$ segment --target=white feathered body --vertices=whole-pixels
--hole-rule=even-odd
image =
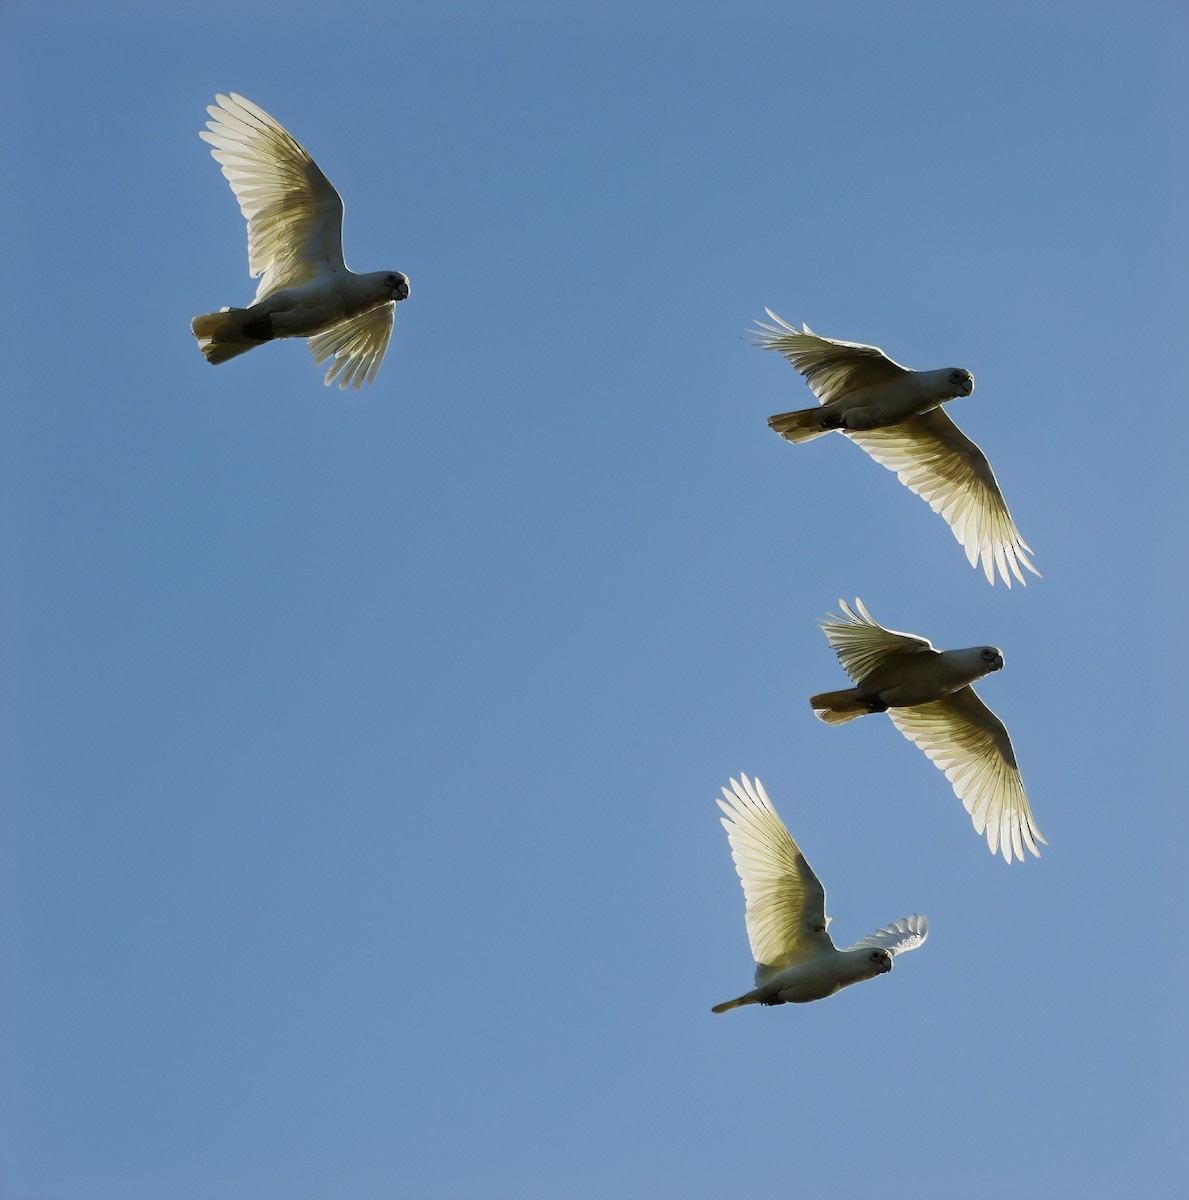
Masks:
[[[858,388],[817,407],[775,415],[769,419],[769,426],[790,442],[804,442],[833,431],[882,429],[900,424],[949,400],[969,394],[973,385],[957,387],[953,382],[955,367],[927,371],[906,371],[895,379]]]
[[[823,720],[831,724],[840,724],[867,713],[926,704],[952,694],[989,673],[1002,668],[1004,661],[998,651],[993,659],[984,658],[986,646],[938,652],[931,650],[891,655],[855,687],[814,695],[809,703]]]
[[[276,337],[303,337],[319,332],[346,317],[354,316],[379,304],[391,302],[393,296],[392,289],[386,281],[393,273],[379,272],[359,274],[346,269],[321,276],[302,286],[280,290],[252,308],[267,308]]]
[[[226,308],[217,313],[207,314],[194,319],[194,331],[204,352],[211,361],[223,361],[273,338],[308,337],[351,317],[393,300],[392,273],[378,272],[358,274],[345,268],[340,271],[328,271],[302,285],[279,290],[245,308]],[[213,358],[207,347],[222,343],[228,352],[220,359]],[[244,326],[259,328],[260,336],[244,335]]]
[[[806,1003],[830,997],[847,986],[873,978],[892,970],[893,960],[887,952],[865,947],[843,951],[832,950],[790,967],[777,970],[761,965],[756,968],[756,988],[742,996],[714,1007],[716,1013],[751,1004],[775,1005],[785,1003]]]

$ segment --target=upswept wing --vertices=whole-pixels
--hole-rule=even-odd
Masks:
[[[912,914],[873,932],[846,949],[853,950],[871,947],[883,948],[893,955],[904,953],[917,948],[925,942],[928,932],[928,923],[926,917],[920,914]]]
[[[891,427],[867,431],[841,431],[882,465],[896,473],[901,483],[926,501],[948,524],[973,567],[980,560],[988,582],[995,583],[995,568],[1010,589],[1013,574],[1022,585],[1026,583],[1021,566],[1035,575],[1040,575],[1027,556],[1031,549],[1019,534],[989,463],[979,447],[959,430],[950,417],[939,407]]]
[[[1008,733],[999,718],[985,705],[969,685],[940,700],[908,708],[892,708],[886,713],[903,735],[916,744],[945,775],[971,817],[976,832],[985,835],[991,853],[1001,852],[1007,862],[1024,861],[1024,847],[1034,856],[1039,856],[1038,843],[1046,843],[1033,818]]]
[[[822,337],[813,333],[806,324],[799,330],[784,321],[769,309],[764,310],[776,325],[768,325],[757,321],[755,344],[763,348],[779,351],[806,379],[815,397],[823,404],[837,400],[858,389],[871,385],[892,382],[910,371],[892,360],[878,347]]]
[[[726,815],[722,820],[745,895],[747,929],[753,957],[761,967],[781,969],[834,949],[826,927],[825,890],[770,802],[758,778],[753,785],[745,775],[739,783],[732,779],[717,804]]]
[[[844,616],[830,614],[820,624],[831,647],[835,650],[844,669],[855,683],[859,683],[895,655],[913,655],[925,652],[934,652],[934,648],[928,640],[915,635],[885,629],[872,618],[860,599],[856,597],[855,606],[857,613],[842,599],[838,602]]]
[[[339,388],[346,388],[350,383],[358,390],[364,382],[372,383],[385,353],[393,327],[395,302],[386,301],[376,306],[339,322],[307,338],[316,365],[320,365],[328,358],[334,356],[323,381],[329,387],[337,376]]]
[[[306,151],[274,118],[240,95],[216,95],[217,106],[207,106],[213,119],[199,135],[213,147],[212,156],[220,163],[248,225],[249,270],[252,276],[263,275],[256,294],[257,301],[280,289],[304,284],[323,269],[344,270],[341,238],[343,206],[339,195]]]

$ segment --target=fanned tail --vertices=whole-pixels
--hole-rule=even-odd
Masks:
[[[861,698],[857,688],[822,693],[812,696],[809,701],[817,716],[828,724],[835,725],[844,723],[873,711],[869,702]]]
[[[196,316],[191,323],[192,330],[207,361],[213,364],[219,364],[255,348],[273,337],[268,317],[252,309],[236,308],[225,308],[217,312]]]
[[[768,418],[768,424],[770,428],[792,443],[808,442],[831,431],[822,427],[823,411],[821,407],[812,408],[774,415]]]

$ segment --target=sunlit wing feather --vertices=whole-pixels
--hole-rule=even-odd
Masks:
[[[871,947],[883,948],[893,955],[904,953],[917,948],[925,942],[928,932],[928,923],[926,917],[920,914],[912,914],[875,931],[846,949],[853,950]]]
[[[767,308],[768,315],[777,325],[768,325],[757,321],[755,344],[763,348],[779,351],[804,377],[816,398],[824,405],[860,388],[892,381],[907,373],[908,369],[893,361],[878,347],[822,337],[812,332],[806,324],[799,331]]]
[[[900,481],[941,515],[964,548],[971,566],[980,561],[987,579],[994,584],[996,567],[1009,588],[1014,575],[1023,585],[1026,581],[1020,567],[1040,575],[1027,556],[1032,549],[1024,542],[1015,525],[987,459],[977,445],[964,435],[942,409],[938,408],[887,428],[864,431],[842,431],[879,463],[897,474]]]
[[[934,649],[929,641],[916,635],[885,629],[872,618],[860,599],[855,598],[856,613],[843,599],[838,601],[844,615],[831,614],[820,624],[830,645],[835,650],[844,669],[854,682],[859,683],[894,655],[930,652]]]
[[[303,147],[271,116],[238,94],[216,96],[218,106],[207,107],[213,119],[199,135],[213,147],[212,152],[232,188],[248,226],[249,269],[252,276],[263,275],[255,298],[259,299],[278,290],[306,283],[322,266],[343,271],[342,232],[343,205],[339,195]]]
[[[833,948],[826,926],[825,895],[823,887],[769,801],[758,778],[753,786],[745,775],[739,784],[732,778],[730,789],[722,788],[724,799],[716,801],[726,815],[721,821],[727,832],[733,859],[744,890],[746,905],[746,924],[753,957],[762,967],[785,968]]]
[[[908,708],[890,708],[887,714],[902,734],[914,743],[943,771],[971,818],[976,832],[985,835],[991,853],[1001,852],[1006,861],[1024,860],[1023,849],[1039,857],[1038,843],[1046,843],[1034,821],[1006,727],[969,686],[940,700]]]
[[[329,387],[337,376],[339,388],[346,388],[349,384],[359,389],[364,381],[370,383],[374,380],[386,350],[393,327],[395,303],[385,302],[352,317],[347,318],[307,338],[316,365],[320,365],[329,357],[334,356],[323,381]]]

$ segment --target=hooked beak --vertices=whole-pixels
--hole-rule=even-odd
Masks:
[[[410,288],[407,279],[405,279],[396,284],[392,290],[392,300],[397,301],[407,299],[410,294]]]
[[[997,670],[1004,668],[1004,657],[1000,654],[994,657],[992,669]]]
[[[963,395],[968,396],[974,391],[974,377],[968,373],[963,385]]]

